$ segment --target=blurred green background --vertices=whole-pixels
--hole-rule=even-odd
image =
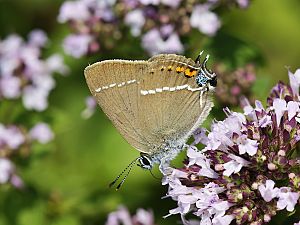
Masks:
[[[93,57],[77,59],[66,56],[65,60],[72,70],[68,77],[57,76],[57,85],[50,97],[50,107],[43,113],[24,113],[15,117],[1,119],[3,123],[16,120],[22,123],[42,118],[51,124],[55,132],[56,138],[51,144],[34,148],[32,153],[27,161],[19,164],[18,172],[24,180],[26,186],[24,190],[18,190],[8,187],[0,187],[0,225],[34,225],[51,224],[60,225],[64,224],[73,225],[84,224],[89,225],[104,224],[108,213],[116,209],[119,204],[124,204],[133,212],[140,207],[153,209],[157,223],[166,225],[177,224],[180,220],[179,216],[173,216],[166,219],[161,217],[168,214],[168,210],[176,207],[176,203],[170,199],[161,199],[167,191],[166,187],[162,186],[160,181],[153,178],[150,173],[135,167],[121,190],[117,192],[113,189],[109,189],[108,185],[139,153],[126,143],[99,108],[94,116],[86,121],[79,116],[84,108],[84,100],[89,94],[83,75],[84,68],[89,64],[102,59],[113,58],[134,58],[143,59],[148,57],[140,49],[138,41],[132,40],[129,46],[116,46],[115,51],[103,52]],[[257,66],[257,81],[254,87],[255,96],[264,102],[270,88],[280,80],[288,81],[286,65],[293,71],[299,67],[300,50],[299,46],[300,34],[300,0],[281,1],[267,0],[260,1],[256,0],[252,2],[247,10],[233,9],[227,12],[222,12],[222,28],[214,38],[203,38],[200,33],[195,32],[190,40],[189,47],[186,56],[194,58],[202,47],[206,45],[208,50],[212,55],[213,60],[219,60],[232,65],[245,63],[239,61],[241,54],[247,62],[254,62]],[[2,39],[11,33],[17,33],[25,37],[32,29],[40,28],[47,32],[51,41],[51,47],[45,51],[46,56],[56,52],[63,53],[61,45],[63,39],[69,31],[68,26],[59,24],[56,19],[62,0],[0,0],[0,35]],[[283,218],[278,217],[272,224],[282,224]],[[206,120],[205,126],[209,127],[212,117]],[[160,177],[159,171],[155,169],[154,174]],[[201,36],[201,43],[196,41]],[[18,110],[17,106],[12,110]]]

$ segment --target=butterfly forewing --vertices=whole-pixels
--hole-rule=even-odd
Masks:
[[[102,109],[129,144],[142,152],[148,149],[148,144],[141,132],[138,123],[138,110],[139,104],[138,97],[139,93],[138,88],[139,77],[147,68],[147,61],[111,60],[101,62],[88,66],[85,70],[85,75],[87,83],[92,94],[95,98]]]
[[[159,55],[149,60],[150,64],[148,74],[144,74],[139,86],[141,94],[139,97],[139,121],[143,131],[143,135],[147,138],[148,142],[152,143],[153,148],[149,150],[150,152],[159,149],[159,146],[163,146],[167,142],[172,142],[173,145],[180,144],[186,141],[191,132],[198,127],[207,116],[212,106],[212,102],[210,96],[207,92],[202,92],[202,102],[200,106],[200,91],[198,86],[195,81],[195,76],[189,77],[186,76],[186,70],[188,74],[196,68],[193,61],[182,56],[172,55]]]

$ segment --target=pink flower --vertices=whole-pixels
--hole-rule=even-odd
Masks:
[[[232,220],[234,220],[234,216],[230,215],[223,215],[225,216],[220,216],[216,217],[212,220],[212,224],[215,225],[227,225],[231,224]]]
[[[60,11],[58,17],[58,21],[61,23],[68,22],[66,21],[73,20],[82,20],[84,21],[88,19],[90,15],[87,5],[84,1],[68,1],[64,2],[60,9]]]
[[[273,100],[273,106],[276,116],[277,126],[279,126],[281,118],[282,118],[283,114],[286,109],[286,101],[282,99],[277,98]]]
[[[209,6],[207,5],[196,5],[194,8],[190,19],[190,23],[192,27],[196,28],[201,32],[209,36],[214,36],[218,29],[220,28],[221,24],[216,14],[210,11],[209,10]]]
[[[63,57],[61,55],[57,54],[54,54],[47,58],[46,63],[47,68],[51,73],[53,72],[57,72],[63,75],[67,75],[69,72],[69,68],[65,65],[63,61]]]
[[[109,214],[106,222],[105,225],[155,225],[152,211],[148,211],[143,209],[138,209],[136,215],[132,216],[130,214],[128,210],[123,206],[119,206],[118,210]]]
[[[139,0],[141,4],[146,5],[150,5],[150,4],[154,5],[158,5],[160,2],[160,0]]]
[[[88,119],[89,118],[94,114],[97,104],[96,100],[91,96],[90,96],[85,99],[86,107],[82,112],[81,115],[84,119]]]
[[[273,106],[276,116],[277,126],[279,126],[280,122],[281,119],[285,111],[288,111],[288,120],[290,120],[296,115],[300,112],[299,106],[299,102],[291,101],[290,100],[287,104],[285,100],[276,98],[273,101]]]
[[[161,0],[162,4],[169,6],[173,8],[175,8],[179,6],[182,0]]]
[[[14,168],[12,164],[9,160],[4,158],[0,158],[0,184],[6,183],[8,182],[10,178],[12,173],[13,173]]]
[[[108,218],[105,224],[106,225],[117,225],[119,224],[132,225],[131,220],[130,214],[129,213],[125,207],[119,207],[119,208],[117,212],[113,212],[108,215]]]
[[[233,159],[227,162],[228,163],[223,164],[224,169],[225,169],[223,173],[224,176],[229,176],[233,174],[234,173],[238,173],[242,168],[242,167],[250,165],[250,162],[249,162],[242,158],[238,156],[231,154],[229,154],[229,158]]]
[[[28,40],[29,44],[37,47],[41,47],[45,46],[46,42],[47,44],[48,38],[45,32],[41,30],[34,30],[30,32],[28,36]]]
[[[5,76],[1,79],[0,80],[0,95],[3,95],[5,98],[10,99],[18,98],[21,94],[21,82],[19,78],[18,77],[10,76]]]
[[[207,130],[203,128],[198,128],[194,131],[193,136],[195,141],[191,144],[193,145],[197,145],[195,144],[201,143],[206,145],[208,141],[207,135],[206,134]]]
[[[22,97],[25,108],[41,111],[46,109],[48,105],[47,100],[49,93],[55,86],[55,81],[52,76],[53,72],[64,73],[68,72],[68,68],[63,63],[62,57],[56,54],[46,59],[41,59],[41,47],[45,46],[48,39],[45,33],[40,30],[34,30],[28,34],[28,42],[23,41],[23,39],[16,35],[11,35],[2,41],[0,41],[0,98],[14,99]]]
[[[249,5],[249,0],[236,0],[236,1],[238,4],[240,8],[247,8]]]
[[[24,107],[30,110],[35,109],[33,110],[41,111],[45,110],[48,106],[48,99],[47,101],[48,96],[48,92],[44,90],[41,88],[37,88],[30,86],[29,86],[24,89],[23,100]]]
[[[154,217],[152,211],[148,211],[144,209],[138,209],[136,214],[134,218],[132,219],[135,221],[139,223],[139,224],[148,225],[154,225]]]
[[[1,124],[0,125],[0,147],[4,145],[5,146],[7,146],[12,149],[15,150],[18,148],[25,142],[25,138],[23,134],[18,127],[14,126],[10,126],[6,127]]]
[[[237,145],[238,143],[239,154],[244,154],[246,153],[252,156],[256,154],[258,148],[258,144],[256,140],[252,140],[246,137],[248,136],[244,135],[240,135],[236,141]]]
[[[33,127],[29,132],[29,134],[32,140],[36,140],[41,143],[44,144],[48,143],[50,141],[54,138],[54,135],[52,131],[48,125],[49,124],[43,123],[39,123]]]
[[[131,34],[134,36],[138,36],[141,34],[141,30],[143,26],[145,23],[145,18],[141,9],[137,9],[132,11],[131,11],[127,14],[126,15],[124,20],[125,24],[129,25],[131,28]]]
[[[90,45],[92,41],[92,37],[90,35],[86,34],[82,34],[76,35],[77,34],[73,34],[66,37],[64,41],[63,46],[66,53],[71,55],[76,58],[78,58],[88,53],[89,45]]]
[[[265,184],[261,184],[258,188],[258,191],[259,189],[261,195],[266,202],[270,202],[273,198],[277,197],[278,192],[279,190],[278,188],[274,188],[275,184],[276,183],[272,180],[266,180]]]
[[[289,70],[288,69],[289,82],[290,80],[290,85],[294,94],[298,96],[299,94],[300,78],[300,69],[297,69],[294,74]]]
[[[182,53],[184,49],[182,44],[180,41],[178,34],[174,33],[170,34],[169,38],[163,39],[162,37],[159,30],[157,29],[153,29],[149,31],[142,37],[142,47],[148,51],[150,55],[153,55],[161,53]]]
[[[211,131],[208,135],[208,140],[207,145],[205,149],[213,149],[211,150],[220,149],[225,149],[229,146],[232,146],[234,143],[232,139],[233,132],[238,134],[240,133],[243,127],[243,123],[245,122],[245,117],[242,113],[233,113],[229,114],[227,118],[223,121],[220,121],[216,123],[213,123],[211,127]]]
[[[299,198],[299,193],[297,192],[293,192],[287,187],[281,187],[278,193],[278,197],[279,199],[277,203],[277,207],[280,211],[281,210],[285,208],[286,208],[287,211],[291,212],[294,210],[295,206],[296,205]]]

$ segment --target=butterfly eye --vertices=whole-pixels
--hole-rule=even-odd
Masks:
[[[212,78],[209,82],[211,86],[216,87],[217,85],[217,77],[216,76]]]
[[[139,159],[140,165],[138,165],[144,169],[150,169],[148,170],[152,169],[152,162],[150,158],[148,157],[146,156],[148,155],[141,155],[141,157]]]

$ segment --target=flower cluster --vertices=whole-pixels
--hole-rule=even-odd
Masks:
[[[244,68],[239,68],[232,72],[226,70],[223,65],[219,64],[214,67],[214,71],[218,74],[218,87],[216,91],[217,102],[221,104],[221,106],[228,106],[226,107],[234,106],[238,106],[240,103],[241,97],[245,96],[246,97],[251,99],[252,95],[251,88],[255,81],[256,77],[253,65],[249,64]]]
[[[220,19],[214,11],[218,8],[225,6],[229,6],[234,4],[241,8],[245,8],[249,5],[249,0],[228,0],[226,1],[212,0],[199,1],[195,0],[188,1],[176,0],[109,0],[105,1],[89,0],[77,0],[73,1],[67,1],[61,6],[58,21],[61,23],[69,23],[73,33],[67,36],[63,44],[66,53],[78,58],[84,55],[98,51],[100,47],[108,49],[113,47],[116,42],[124,37],[124,27],[129,28],[132,36],[137,37],[141,37],[141,42],[144,49],[151,55],[159,53],[181,53],[184,49],[181,38],[188,34],[194,28],[206,35],[213,36],[221,26]]]
[[[105,224],[106,225],[119,225],[123,224],[130,225],[155,225],[154,221],[154,217],[152,211],[148,211],[143,209],[138,209],[135,215],[133,216],[131,216],[129,212],[124,206],[120,206],[116,212],[113,212],[108,215],[108,218]]]
[[[178,204],[177,208],[170,210],[170,214],[181,214],[184,224],[194,224],[186,219],[186,215],[194,214],[201,219],[196,224],[230,224],[233,220],[237,224],[267,224],[279,210],[284,210],[294,213],[296,205],[300,205],[300,158],[297,149],[300,138],[300,102],[299,97],[300,69],[293,74],[289,71],[290,85],[286,85],[281,82],[273,88],[268,99],[268,104],[265,109],[260,101],[256,101],[254,108],[244,99],[244,113],[239,113],[224,109],[228,117],[223,121],[219,121],[212,124],[210,132],[200,129],[195,132],[195,141],[187,150],[187,159],[184,163],[184,167],[179,169],[172,168],[170,173],[165,176],[163,183],[169,185],[168,196],[172,197]],[[200,142],[206,147],[200,152],[195,145]]]
[[[0,100],[7,99],[13,99],[22,98],[23,104],[26,109],[31,110],[44,111],[48,105],[48,98],[49,92],[55,87],[55,81],[53,78],[53,73],[57,72],[61,74],[66,74],[68,68],[63,64],[63,60],[61,56],[57,54],[52,55],[46,59],[41,59],[41,48],[47,44],[47,36],[42,30],[33,30],[28,36],[28,40],[26,43],[19,35],[11,35],[1,41],[0,39]]]
[[[32,144],[36,141],[42,144],[46,144],[53,139],[54,135],[48,125],[44,123],[39,123],[37,124],[29,130],[23,127],[14,125],[8,125],[6,126],[0,123],[0,184],[10,183],[14,186],[18,188],[22,187],[23,183],[20,177],[16,175],[16,170],[15,166],[11,160],[17,155],[26,155]]]

